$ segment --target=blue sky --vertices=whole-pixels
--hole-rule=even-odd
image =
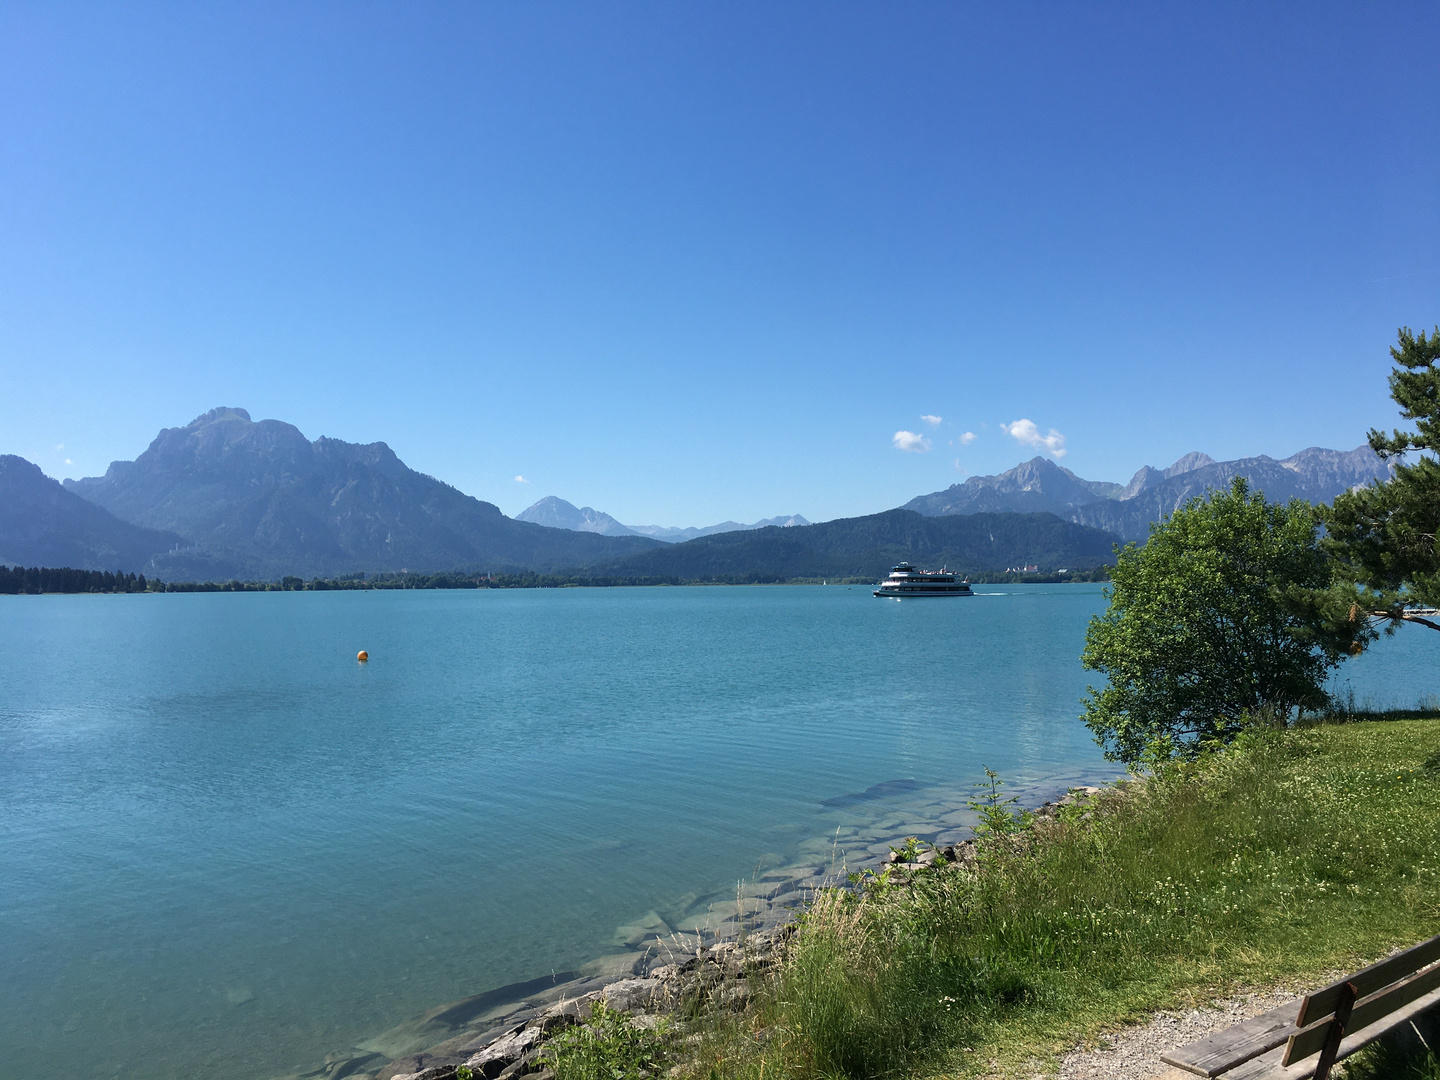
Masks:
[[[216,404],[293,422],[308,435],[388,442],[407,463],[513,512],[550,493],[636,523],[695,524],[799,512],[814,520],[871,512],[1047,451],[1086,478],[1119,480],[1197,448],[1221,458],[1360,444],[1367,428],[1396,420],[1384,383],[1396,327],[1440,322],[1440,84],[1432,67],[1440,10],[1435,4],[538,3],[4,4],[0,29],[0,450],[29,457],[54,477],[92,475]]]

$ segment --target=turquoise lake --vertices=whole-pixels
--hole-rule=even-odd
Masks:
[[[1101,586],[981,586],[973,599],[902,603],[874,600],[862,586],[0,597],[0,1077],[28,1078],[60,1071],[99,1076],[252,1080],[314,1069],[323,1059],[436,1005],[506,983],[577,968],[619,948],[616,930],[653,912],[679,931],[761,868],[859,823],[894,828],[924,825],[915,807],[943,798],[958,808],[986,764],[1032,799],[1115,775],[1076,718],[1088,677],[1077,662],[1088,619],[1104,607]],[[1360,702],[1411,705],[1436,691],[1435,645],[1410,627],[1341,671]],[[889,794],[848,798],[897,779]]]

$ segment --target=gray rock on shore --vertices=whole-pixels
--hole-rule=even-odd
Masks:
[[[588,1018],[596,1001],[632,1016],[642,1025],[686,1007],[703,1006],[742,1009],[750,1001],[750,980],[768,976],[780,964],[786,944],[795,931],[794,923],[785,923],[743,938],[700,947],[692,957],[656,967],[645,976],[622,979],[576,997],[562,999],[497,1037],[475,1040],[442,1053],[412,1055],[398,1060],[376,1074],[375,1080],[451,1080],[462,1064],[479,1080],[506,1080],[524,1075],[529,1080],[549,1080],[549,1071],[540,1065],[546,1040]]]

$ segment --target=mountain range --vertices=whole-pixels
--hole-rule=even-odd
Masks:
[[[135,461],[114,461],[103,476],[57,482],[20,457],[0,456],[0,562],[120,570],[173,580],[321,576],[394,571],[529,571],[639,580],[782,580],[795,577],[874,576],[899,559],[966,570],[992,570],[1017,565],[1084,568],[1109,559],[1116,539],[1145,540],[1150,525],[1193,497],[1243,474],[1270,498],[1327,501],[1348,488],[1388,475],[1386,465],[1366,447],[1346,452],[1310,448],[1282,461],[1263,456],[1219,463],[1196,451],[1164,469],[1142,467],[1126,485],[1085,479],[1041,456],[995,476],[976,476],[883,513],[813,525],[798,516],[688,529],[624,525],[607,514],[550,497],[510,519],[499,508],[407,467],[384,442],[355,444],[323,437],[310,441],[294,426],[274,419],[255,422],[243,408],[217,408],[178,428],[165,428]]]
[[[668,543],[676,543],[718,533],[759,529],[769,526],[788,527],[810,525],[801,515],[768,518],[749,525],[728,520],[712,526],[680,528],[651,525],[626,526],[608,514],[587,507],[578,507],[555,496],[547,496],[516,515],[514,519],[557,528],[608,535],[642,535]]]
[[[655,547],[660,542],[637,536],[612,537],[554,529],[508,518],[499,508],[407,467],[385,443],[355,444],[323,437],[310,441],[295,426],[275,420],[253,421],[243,408],[215,408],[183,427],[164,429],[135,461],[114,461],[104,476],[65,481],[64,492],[105,510],[125,523],[165,534],[166,544],[155,549],[143,566],[159,576],[255,577],[336,575],[348,572],[453,569],[545,571],[584,567]],[[173,536],[184,537],[184,546],[172,551]],[[19,561],[1,547],[0,556]]]
[[[909,500],[903,507],[930,517],[1003,512],[1050,512],[1071,521],[1111,531],[1125,540],[1141,542],[1148,538],[1151,523],[1163,520],[1179,506],[1213,488],[1227,488],[1234,477],[1243,476],[1272,502],[1298,498],[1325,503],[1348,489],[1390,476],[1388,466],[1365,444],[1348,452],[1311,447],[1283,460],[1262,456],[1219,462],[1200,452],[1189,453],[1167,468],[1141,467],[1127,485],[1084,480],[1069,470],[1039,455],[999,475],[975,476],[943,490]]]

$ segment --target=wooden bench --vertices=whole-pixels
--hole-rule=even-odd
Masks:
[[[1327,1080],[1332,1064],[1440,1003],[1440,935],[1308,995],[1161,1056],[1161,1061],[1174,1067],[1164,1080],[1181,1080],[1190,1076],[1221,1077],[1227,1080]]]

